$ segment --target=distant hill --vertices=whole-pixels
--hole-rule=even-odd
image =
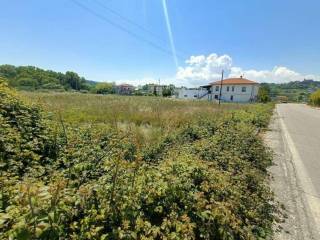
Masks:
[[[320,81],[317,81],[304,79],[303,81],[294,81],[287,83],[278,84],[272,83],[268,84],[271,86],[276,86],[283,89],[316,89],[320,88]]]
[[[11,65],[0,65],[0,76],[8,80],[10,86],[14,87],[21,90],[31,90],[31,91],[44,89],[49,90],[61,91],[68,90],[74,90],[78,91],[83,90],[89,90],[95,86],[96,82],[87,80],[83,77],[81,77],[76,73],[71,71],[67,71],[66,73],[57,72],[50,70],[46,70],[32,66],[18,66],[18,67]]]
[[[299,102],[307,102],[310,94],[318,89],[320,89],[320,81],[317,81],[305,79],[302,81],[294,81],[287,83],[275,84],[277,83],[263,83],[262,85],[268,86],[272,98],[276,98],[278,96],[286,96],[288,97],[290,101]]]

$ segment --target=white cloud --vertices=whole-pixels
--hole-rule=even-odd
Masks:
[[[186,67],[179,67],[176,76],[176,80],[180,81],[180,85],[190,85],[190,84],[195,86],[208,83],[212,81],[220,79],[222,70],[225,70],[226,76],[231,77],[238,77],[242,75],[246,78],[260,82],[270,82],[281,83],[293,81],[300,81],[304,79],[309,79],[320,80],[320,76],[314,75],[306,75],[302,74],[283,66],[276,66],[270,70],[254,70],[256,69],[246,70],[237,66],[233,66],[231,57],[227,55],[223,55],[219,56],[216,54],[211,54],[208,56],[201,55],[199,56],[191,56],[186,62]]]
[[[308,77],[305,75],[303,75],[290,69],[286,67],[280,66],[276,66],[271,70],[244,70],[238,67],[233,67],[231,68],[230,77],[239,77],[240,75],[244,75],[244,77],[250,79],[255,80],[259,82],[270,82],[281,83],[293,81],[300,81]]]
[[[218,79],[221,75],[221,70],[227,70],[231,69],[232,63],[232,58],[227,55],[218,56],[217,54],[211,54],[208,56],[201,55],[199,56],[191,56],[186,62],[187,66],[183,68],[184,67],[179,67],[176,76],[177,80],[187,80],[188,83],[194,85],[201,84],[205,84],[211,81]]]

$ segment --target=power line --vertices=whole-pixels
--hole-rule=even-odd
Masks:
[[[166,44],[170,44],[169,43],[157,34],[156,34],[150,30],[128,18],[124,16],[118,12],[104,4],[100,1],[98,0],[94,0],[94,2],[95,2],[99,5],[104,9],[110,12],[120,18],[124,21],[130,24],[147,33],[161,41]],[[186,55],[190,55],[183,51],[181,49],[177,51]]]
[[[127,29],[121,25],[117,23],[116,23],[102,15],[93,10],[85,5],[81,3],[76,0],[71,0],[71,1],[84,10],[90,13],[96,17],[100,19],[130,35],[137,39],[146,43],[152,47],[165,53],[171,56],[172,56],[172,52],[167,49],[160,46],[149,40],[144,38],[137,34]],[[181,58],[180,55],[179,58]]]
[[[158,39],[166,43],[167,43],[166,41],[159,36],[148,29],[144,27],[139,24],[138,24],[130,19],[122,15],[116,11],[109,7],[97,0],[94,0],[94,2],[95,2],[99,5],[104,9],[108,11],[117,16],[126,22],[133,25],[134,26],[145,32],[146,32]]]

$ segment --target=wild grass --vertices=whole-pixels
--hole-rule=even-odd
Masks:
[[[74,93],[50,93],[22,92],[22,95],[28,100],[34,103],[39,103],[45,110],[53,113],[57,119],[59,113],[67,123],[95,123],[114,124],[115,122],[119,124],[128,124],[132,123],[139,126],[142,125],[163,126],[179,126],[188,122],[192,118],[206,115],[209,116],[215,113],[223,110],[244,108],[244,105],[230,104],[226,104],[221,107],[211,102],[203,101],[187,101],[168,99],[157,97],[129,96],[105,95],[84,94]]]

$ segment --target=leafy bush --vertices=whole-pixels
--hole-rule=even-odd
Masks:
[[[320,90],[317,91],[311,94],[309,100],[310,104],[316,106],[320,106]]]
[[[267,126],[273,108],[272,105],[253,105],[240,110],[224,111],[218,113],[196,117],[187,124],[175,125],[155,142],[143,145],[133,127],[123,130],[110,126],[100,128],[90,125],[73,127],[62,120],[49,120],[39,108],[25,104],[1,81],[0,86],[0,147],[1,151],[0,234],[0,239],[264,239],[270,237],[277,210],[272,194],[268,185],[266,168],[271,164],[270,154],[263,144],[259,136],[259,131]]]
[[[259,102],[266,103],[271,101],[270,94],[270,89],[266,84],[262,84],[259,89],[258,94],[258,96],[257,97]]]
[[[100,83],[96,84],[95,88],[92,89],[92,92],[99,94],[111,94],[115,93],[115,88],[114,84],[110,83],[106,83],[106,82],[104,83]]]

